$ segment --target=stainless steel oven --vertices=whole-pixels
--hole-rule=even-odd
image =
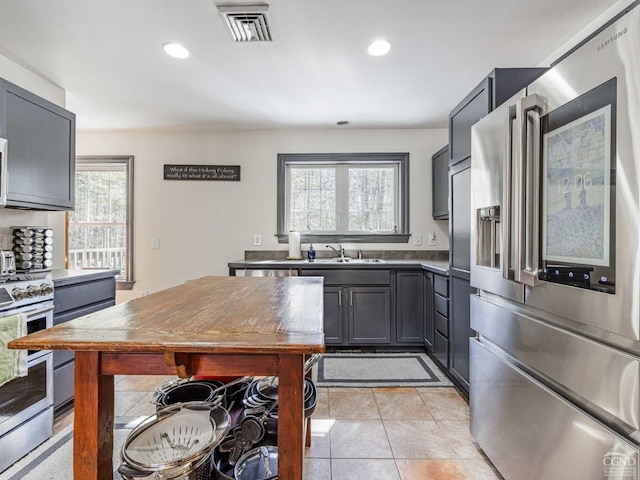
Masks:
[[[51,351],[27,351],[27,375],[13,380],[0,387],[0,464],[0,472],[6,469],[34,448],[53,435],[53,356]],[[22,275],[17,277],[1,278],[0,293],[0,318],[23,313],[26,323],[28,334],[53,326],[53,282],[46,277],[39,278],[29,275]]]

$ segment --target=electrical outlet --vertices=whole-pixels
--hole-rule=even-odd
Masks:
[[[430,246],[434,246],[437,245],[437,241],[435,232],[431,232],[428,237],[428,243]]]
[[[414,234],[414,246],[421,246],[422,244],[422,235],[420,234]]]
[[[0,229],[0,248],[3,249],[11,249],[12,247],[12,230],[8,228],[4,228]]]
[[[158,237],[152,237],[151,240],[151,248],[154,249],[159,249],[159,241],[160,241]]]
[[[261,244],[261,234],[254,234],[253,242],[254,246],[260,246]]]
[[[143,297],[148,295],[150,293],[147,291],[141,291],[140,293],[140,297]]]

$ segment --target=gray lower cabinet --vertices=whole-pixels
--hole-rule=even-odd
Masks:
[[[324,325],[325,343],[328,345],[342,345],[344,342],[344,323],[343,319],[344,315],[344,310],[342,301],[343,291],[343,287],[333,287],[329,286],[324,288]]]
[[[474,337],[475,333],[470,326],[470,299],[471,295],[476,293],[476,289],[470,286],[470,280],[456,276],[451,276],[451,293],[452,297],[451,310],[451,316],[453,320],[451,323],[450,342],[451,347],[450,354],[450,372],[458,382],[463,390],[469,392],[470,378],[470,365],[469,344],[470,338]]]
[[[85,276],[64,277],[59,280],[54,277],[54,313],[53,324],[57,325],[111,306],[115,305],[115,278],[112,273],[102,276],[98,273],[92,273]],[[74,352],[58,350],[53,352],[54,376],[54,411],[60,411],[70,404],[74,395],[74,381],[75,369]]]
[[[424,308],[425,303],[424,286],[424,274],[422,270],[414,271],[397,271],[396,288],[396,342],[402,343],[422,344],[424,339]]]
[[[449,370],[449,279],[441,275],[434,275],[433,302],[434,335],[433,348],[433,355],[443,368]]]
[[[389,287],[350,287],[347,289],[349,297],[349,332],[348,339],[350,344],[389,344],[391,340],[391,293]]]
[[[365,269],[300,269],[300,276],[320,276],[324,278],[324,320],[325,344],[332,346],[390,345],[394,342],[392,326],[392,287],[393,279],[389,270]]]
[[[434,274],[431,272],[424,272],[424,281],[423,285],[424,289],[423,295],[424,299],[424,331],[423,329],[424,337],[424,345],[427,351],[433,353],[434,347],[434,321],[433,298],[433,290]]]
[[[421,269],[411,270],[353,269],[300,269],[300,276],[320,276],[324,278],[324,321],[325,343],[330,346],[365,346],[369,345],[388,346],[425,346],[426,330],[432,332],[429,337],[432,344],[433,328],[425,325],[425,305],[432,306],[432,299],[426,297],[425,283],[430,285],[431,281],[425,281],[425,272]],[[433,274],[428,272],[430,280]]]

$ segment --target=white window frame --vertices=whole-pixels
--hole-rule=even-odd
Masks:
[[[277,235],[280,243],[287,243],[290,225],[289,216],[291,211],[290,184],[290,170],[298,166],[304,168],[319,168],[331,166],[336,168],[336,231],[312,231],[306,230],[301,232],[302,240],[308,242],[316,241],[366,243],[406,243],[409,238],[409,183],[408,179],[409,153],[356,153],[350,154],[340,153],[338,154],[278,154],[278,216]],[[359,231],[349,231],[349,200],[348,169],[354,166],[365,168],[395,168],[394,204],[397,233],[392,230],[378,231],[363,230]]]
[[[134,277],[133,227],[134,223],[133,213],[134,160],[134,156],[76,156],[76,172],[86,171],[107,170],[113,170],[113,166],[118,166],[126,171],[127,175],[126,198],[127,196],[126,211],[126,276],[120,277],[116,277],[116,285],[118,290],[128,290],[132,289],[135,282]],[[68,264],[69,252],[69,243],[67,240],[66,247],[66,258]],[[67,233],[70,225],[68,214],[67,216]]]

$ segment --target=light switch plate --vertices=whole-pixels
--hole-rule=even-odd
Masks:
[[[428,237],[428,243],[430,246],[434,246],[437,245],[437,241],[435,232],[431,232]]]
[[[414,234],[414,246],[418,246],[422,245],[422,235],[420,234]]]
[[[151,240],[151,248],[154,249],[159,249],[159,238],[157,237],[152,237]]]

